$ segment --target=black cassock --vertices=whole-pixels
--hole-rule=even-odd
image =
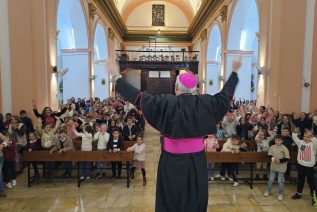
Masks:
[[[208,134],[214,134],[216,131],[216,125],[224,116],[230,108],[230,102],[234,93],[238,80],[237,73],[233,72],[221,91],[214,95],[200,95],[182,94],[178,96],[172,95],[153,95],[139,90],[130,85],[126,80],[121,78],[117,80],[116,87],[116,91],[129,101],[141,109],[147,122],[159,131],[166,137],[179,139],[186,138],[202,138]],[[204,151],[195,153],[177,154],[173,154],[162,150],[158,167],[156,201],[156,212],[202,212],[207,211],[208,199],[208,184],[207,165]]]

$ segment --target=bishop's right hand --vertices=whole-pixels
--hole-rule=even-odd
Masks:
[[[232,63],[232,71],[234,72],[238,72],[238,71],[242,65],[242,59],[241,55],[238,59],[234,59]]]

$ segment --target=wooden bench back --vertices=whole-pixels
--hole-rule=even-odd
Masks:
[[[256,152],[257,148],[257,145],[255,141],[253,140],[247,140],[243,141],[240,141],[240,144],[245,143],[247,144],[250,150],[255,150]],[[227,140],[218,140],[219,145],[219,149],[222,149],[223,146],[226,141]]]
[[[268,158],[268,153],[266,152],[242,152],[235,154],[233,154],[229,152],[206,152],[206,157],[208,162],[219,162],[238,163],[263,163],[270,162]],[[290,155],[290,162],[294,165],[297,161],[297,153],[295,152],[291,152]]]
[[[81,138],[75,138],[77,139],[73,140],[74,147],[76,151],[80,151],[81,149],[81,145],[82,143]],[[134,145],[137,142],[135,141],[126,141],[122,142],[124,143],[124,150],[125,150],[130,147]],[[92,150],[95,151],[97,150],[97,143],[95,140],[92,144]]]
[[[33,152],[24,152],[24,160],[27,161],[72,161],[76,162],[81,161],[129,161],[133,160],[133,152],[131,152],[121,151],[116,153],[104,151],[86,151],[88,152],[80,151],[75,151],[60,153],[56,152],[52,154],[49,153],[49,151],[35,151]]]

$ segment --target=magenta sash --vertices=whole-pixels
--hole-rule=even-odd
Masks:
[[[170,153],[193,153],[202,151],[204,148],[204,142],[203,144],[204,139],[202,138],[194,138],[180,139],[176,139],[165,137],[164,136],[163,149],[166,151]]]

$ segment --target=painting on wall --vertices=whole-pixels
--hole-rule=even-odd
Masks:
[[[155,4],[153,5],[152,6],[152,26],[164,26],[165,24],[165,5],[159,5]]]

